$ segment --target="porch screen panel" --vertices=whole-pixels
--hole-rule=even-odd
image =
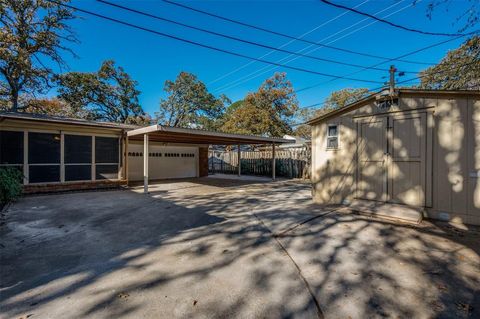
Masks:
[[[33,183],[56,182],[60,181],[60,134],[44,133],[36,133],[30,132],[28,138],[29,183]]]
[[[65,181],[74,181],[91,180],[92,178],[91,170],[92,164],[92,136],[70,135],[64,135],[64,151],[65,173]]]
[[[119,139],[111,137],[98,137],[98,135],[95,139],[95,153],[96,175],[96,180],[109,179],[118,179],[119,163]]]
[[[21,168],[24,162],[23,154],[24,150],[24,132],[8,131],[0,131],[0,166],[10,166],[17,167]]]
[[[16,131],[0,131],[0,167],[10,167],[18,170],[23,177],[24,150],[24,133]],[[23,178],[21,178],[20,181],[21,183]]]

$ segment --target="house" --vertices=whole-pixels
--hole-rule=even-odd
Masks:
[[[109,187],[142,180],[148,192],[148,180],[201,177],[208,175],[208,145],[226,145],[267,144],[275,150],[275,145],[290,142],[284,139],[224,133],[193,129],[166,127],[155,125],[144,127],[115,123],[110,123],[26,113],[2,112],[0,116],[0,167],[13,167],[19,169],[23,175],[24,192],[32,192]]]
[[[399,88],[393,91],[383,91],[369,96],[343,108],[332,111],[309,121],[312,128],[312,194],[315,202],[325,204],[348,204],[357,210],[400,218],[411,217],[411,212],[417,212],[420,216],[460,223],[480,225],[480,91],[457,91],[406,89]]]
[[[299,136],[285,135],[284,134],[283,139],[291,140],[291,142],[286,144],[283,144],[278,147],[281,149],[292,149],[305,150],[311,143],[311,141],[302,137]]]

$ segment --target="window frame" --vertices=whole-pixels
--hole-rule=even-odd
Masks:
[[[330,151],[334,151],[339,149],[340,147],[340,124],[336,123],[329,123],[328,125],[327,123],[326,142],[326,150]],[[331,140],[332,139],[336,139],[336,147],[330,147],[329,144],[329,140]],[[336,135],[330,135],[330,127],[336,127]]]
[[[62,132],[63,152],[62,156],[63,160],[63,179],[62,183],[72,183],[89,181],[93,181],[93,169],[94,171],[93,164],[94,166],[93,159],[94,152],[93,147],[93,140],[92,135],[84,134],[74,134],[66,132]],[[90,160],[88,163],[84,162],[66,163],[66,136],[77,136],[86,137],[90,139]],[[90,179],[83,179],[67,180],[67,167],[74,167],[76,166],[89,166],[90,170]]]
[[[96,182],[96,165],[116,165],[118,173],[116,179],[109,179],[117,181],[121,179],[122,153],[122,137],[121,133],[117,134],[111,133],[82,132],[69,130],[47,129],[16,128],[10,127],[0,127],[0,130],[7,131],[22,132],[24,135],[24,145],[23,149],[24,153],[24,160],[23,164],[10,164],[0,165],[1,166],[15,166],[22,167],[24,176],[23,181],[24,185],[47,185],[67,184],[83,182]],[[90,163],[92,172],[91,179],[85,180],[65,181],[65,169],[66,165],[90,165],[85,163],[79,164],[67,164],[64,162],[65,158],[64,149],[64,135],[74,135],[87,136],[92,138],[92,160]],[[38,133],[55,134],[60,135],[60,163],[50,164],[46,163],[38,164],[29,163],[29,133]],[[118,163],[107,163],[95,164],[95,137],[108,137],[117,139],[118,143]],[[60,165],[60,180],[53,182],[41,182],[31,183],[29,179],[29,169],[30,165],[34,166],[55,165]]]

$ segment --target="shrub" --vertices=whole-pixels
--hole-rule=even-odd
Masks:
[[[3,204],[15,199],[21,194],[22,188],[22,173],[18,169],[10,167],[0,168],[0,203]]]

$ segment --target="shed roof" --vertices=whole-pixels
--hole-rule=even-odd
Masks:
[[[149,134],[149,140],[159,142],[179,143],[198,144],[236,145],[237,144],[270,144],[274,143],[278,144],[285,143],[291,143],[291,140],[285,139],[250,135],[234,134],[211,131],[196,129],[192,129],[172,127],[167,127],[159,125],[152,125],[150,126],[136,129],[128,131],[127,134],[131,140],[142,140],[144,134]]]
[[[306,124],[313,125],[317,123],[321,122],[334,117],[354,110],[363,106],[380,97],[384,95],[386,90],[381,90],[381,91],[373,93],[369,95],[362,99],[338,109],[333,110],[322,115],[314,118],[306,122]],[[445,96],[451,95],[452,96],[480,96],[480,90],[430,90],[410,88],[399,88],[395,90],[399,97],[403,94],[422,95],[426,97],[442,95]]]

